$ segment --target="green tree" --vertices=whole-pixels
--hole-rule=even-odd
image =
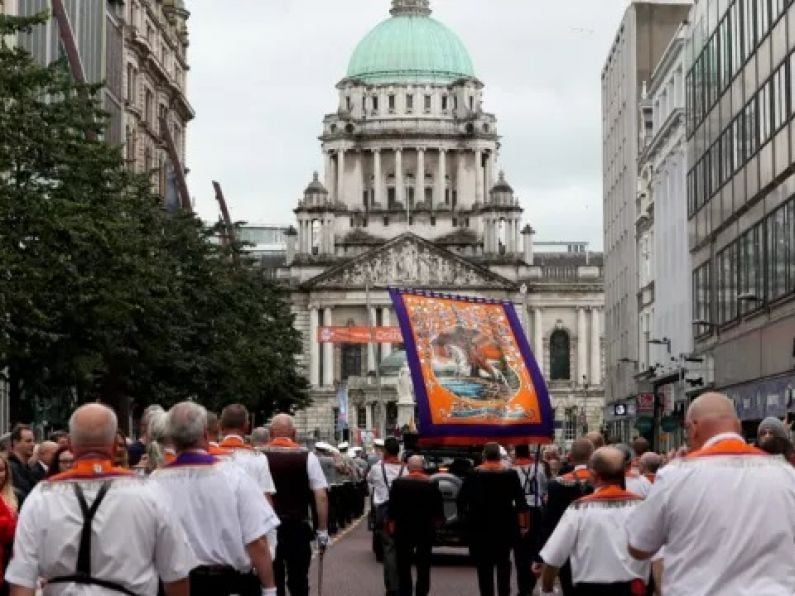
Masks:
[[[234,399],[263,414],[306,404],[307,392],[294,360],[301,340],[295,330],[284,290],[264,279],[261,272],[240,254],[241,246],[222,247],[210,241],[212,233],[191,213],[167,214],[152,191],[148,177],[127,170],[119,149],[100,141],[106,120],[98,101],[99,87],[74,84],[63,62],[38,67],[24,50],[6,43],[11,36],[44,23],[47,17],[21,18],[0,15],[0,364],[10,382],[14,410],[20,418],[62,418],[76,403],[99,398],[115,406],[124,421],[130,404],[170,403],[192,397],[214,408]]]

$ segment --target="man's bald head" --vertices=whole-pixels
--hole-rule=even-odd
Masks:
[[[293,439],[295,438],[296,432],[294,421],[291,415],[285,414],[279,414],[274,416],[269,427],[270,432],[270,436],[272,439],[282,437]]]
[[[632,449],[636,457],[639,457],[645,453],[650,449],[649,441],[644,437],[638,437],[633,440],[632,445]]]
[[[600,432],[592,431],[586,434],[585,437],[587,439],[592,443],[595,449],[598,449],[604,446],[604,439]]]
[[[734,402],[723,394],[717,393],[706,393],[692,402],[688,410],[686,418],[686,428],[690,450],[698,450],[711,438],[721,433],[730,432],[741,433],[741,425],[736,412]]]
[[[410,472],[420,472],[424,471],[425,461],[423,457],[419,455],[414,455],[409,457],[407,463],[407,467]]]
[[[646,452],[641,455],[639,461],[639,468],[641,473],[656,474],[663,462],[662,457],[656,453],[652,452]]]
[[[571,463],[574,465],[584,465],[588,463],[594,451],[594,445],[588,438],[581,438],[574,441],[569,454]]]
[[[609,484],[620,484],[623,482],[625,473],[624,462],[624,455],[619,449],[612,447],[602,447],[594,452],[589,461],[589,467],[594,477],[594,482],[597,486]]]
[[[96,453],[106,455],[110,460],[114,452],[117,428],[117,418],[115,413],[108,407],[98,403],[91,403],[79,407],[72,415],[69,422],[70,441],[71,449],[76,457],[88,453]]]

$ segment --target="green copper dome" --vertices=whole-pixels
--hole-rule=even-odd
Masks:
[[[348,78],[360,80],[368,84],[409,83],[427,83],[448,84],[462,78],[475,78],[474,70],[468,51],[456,34],[439,22],[429,16],[430,9],[402,8],[403,3],[410,4],[412,0],[397,0],[392,11],[393,16],[375,27],[359,44],[350,61],[347,73]]]

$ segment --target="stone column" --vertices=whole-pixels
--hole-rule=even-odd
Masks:
[[[405,199],[405,192],[403,174],[403,170],[402,149],[398,147],[395,151],[395,200],[399,203],[404,203]]]
[[[591,309],[591,374],[590,381],[592,385],[601,385],[602,381],[601,376],[601,341],[600,318],[599,309],[595,307]]]
[[[494,153],[492,152],[487,153],[487,157],[485,173],[485,193],[489,193],[491,189],[494,184],[493,172],[494,168]]]
[[[577,367],[578,375],[576,384],[580,385],[588,379],[588,348],[586,324],[586,313],[585,308],[581,307],[577,311],[578,319],[578,323],[577,332],[578,336],[577,345]]]
[[[337,175],[337,201],[344,202],[345,200],[345,188],[344,184],[345,180],[344,174],[345,168],[345,150],[341,148],[338,151],[338,160],[337,164],[338,168]]]
[[[391,312],[389,307],[383,307],[381,312],[382,312],[381,318],[383,327],[391,327]],[[392,344],[386,343],[381,345],[382,354],[382,358],[386,358],[391,354],[392,348]]]
[[[328,192],[333,195],[335,189],[334,185],[335,173],[335,166],[333,157],[330,151],[325,151],[325,170],[324,174],[325,180],[325,186]]]
[[[318,330],[318,319],[319,311],[316,306],[311,306],[309,310],[309,370],[310,384],[315,387],[319,385],[319,353]]]
[[[365,425],[366,430],[373,430],[372,403],[366,403],[365,406],[366,417],[365,418]]]
[[[475,152],[475,163],[476,185],[476,201],[482,204],[484,201],[484,174],[482,164],[482,151],[478,148]]]
[[[329,216],[325,218],[325,222],[324,226],[326,233],[326,241],[325,254],[334,255],[334,217]]]
[[[373,149],[374,167],[374,199],[382,209],[385,206],[383,196],[383,187],[381,157],[381,153],[380,149]]]
[[[415,206],[424,201],[425,197],[425,148],[417,148],[417,169],[415,175]]]
[[[329,342],[323,344],[323,385],[327,387],[333,386],[334,380],[334,367],[333,358],[334,344]],[[332,326],[332,307],[324,307],[324,326]]]
[[[456,176],[454,188],[457,190],[457,198],[459,206],[464,206],[469,207],[472,200],[471,195],[464,195],[464,187],[466,160],[469,154],[468,152],[462,151],[458,151],[456,154]]]
[[[437,167],[436,186],[436,195],[434,199],[434,203],[437,208],[445,203],[446,179],[446,150],[443,148],[439,148],[439,159]]]
[[[376,370],[377,363],[376,362],[376,356],[375,343],[369,342],[367,345],[367,367],[368,373]],[[369,325],[375,326],[376,322],[376,311],[375,307],[370,307],[368,314],[368,321]]]
[[[534,318],[533,331],[534,339],[533,344],[534,354],[541,372],[544,373],[544,362],[543,331],[543,317],[541,308],[537,307],[534,310]]]

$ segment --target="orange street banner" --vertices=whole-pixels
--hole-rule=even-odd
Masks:
[[[399,344],[403,343],[401,332],[399,327],[373,327],[371,337],[371,327],[339,326],[322,326],[318,328],[317,337],[318,342],[323,343],[336,343],[359,344],[377,343],[382,344]]]
[[[391,289],[390,293],[403,335],[418,412],[418,429],[421,442],[426,444],[469,445],[493,441],[505,443],[550,443],[554,433],[554,416],[545,382],[530,348],[512,303],[411,290]]]

